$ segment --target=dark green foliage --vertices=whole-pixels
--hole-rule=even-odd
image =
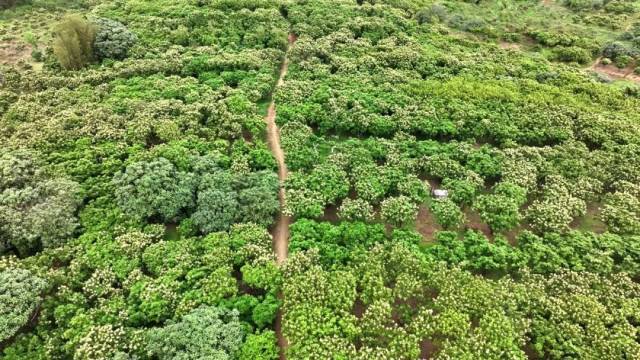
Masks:
[[[432,24],[445,21],[447,17],[447,9],[441,5],[435,4],[427,8],[422,9],[417,12],[415,16],[418,24]]]
[[[194,223],[203,234],[215,231],[227,230],[234,222],[251,222],[267,226],[273,221],[273,217],[279,208],[277,193],[279,186],[277,176],[269,171],[264,171],[240,175],[235,175],[226,171],[219,170],[201,177],[196,201],[197,209],[192,216]]]
[[[277,312],[280,306],[280,301],[272,295],[268,294],[263,301],[255,306],[252,313],[252,320],[259,328],[263,328],[272,324],[276,318]]]
[[[23,4],[27,4],[32,0],[4,0],[0,1],[0,9],[8,9],[14,6]]]
[[[611,67],[589,65],[596,57],[632,71],[639,39],[637,5],[631,1],[523,1],[323,0],[65,1],[33,0],[34,7],[22,6],[1,13],[0,26],[4,51],[23,39],[39,49],[63,43],[46,35],[53,18],[76,11],[101,19],[93,49],[97,65],[82,49],[82,32],[65,32],[80,62],[68,65],[79,71],[61,71],[49,49],[43,54],[44,66],[27,64],[3,70],[0,80],[0,131],[3,153],[17,158],[0,171],[2,198],[0,236],[8,253],[0,259],[1,269],[25,269],[48,282],[46,289],[19,298],[18,333],[3,345],[2,359],[278,359],[276,329],[287,339],[287,359],[493,359],[638,358],[638,286],[630,280],[640,274],[638,185],[640,181],[640,99],[633,85],[593,80],[592,73],[611,72]],[[291,215],[289,257],[281,265],[275,262],[273,238],[267,230],[279,209],[278,186],[285,186],[284,214]],[[289,175],[280,185],[263,117],[271,99],[275,100],[276,117]],[[433,199],[428,184],[450,192],[446,200]],[[277,87],[278,71],[286,56],[290,68]],[[15,155],[36,152],[41,162]],[[289,32],[295,43],[285,52]],[[26,314],[38,304],[37,318]],[[70,27],[86,31],[82,21]]]
[[[559,61],[570,62],[575,62],[583,65],[588,63],[592,60],[592,56],[588,50],[578,47],[558,47],[555,49],[555,53]]]
[[[195,180],[192,174],[180,171],[168,160],[164,158],[159,158],[155,160],[139,162],[129,165],[126,170],[117,174],[114,178],[114,182],[118,204],[123,211],[142,219],[157,216],[164,220],[170,221],[178,216],[180,211],[192,205]]]
[[[511,197],[500,195],[483,195],[478,197],[473,206],[479,213],[483,221],[487,223],[494,232],[498,232],[511,229],[518,225],[521,219],[519,211],[520,204]]]
[[[487,238],[478,232],[470,231],[466,231],[461,240],[456,232],[439,232],[437,236],[438,244],[428,247],[426,252],[438,260],[445,261],[450,264],[455,264],[470,271],[488,273],[505,273],[519,268],[522,262],[522,255],[517,249],[513,249],[503,238],[497,238],[494,242],[489,242]]]
[[[238,318],[238,313],[234,311],[228,311],[213,307],[201,307],[185,315],[178,322],[169,322],[164,327],[151,330],[148,335],[149,339],[146,350],[149,355],[162,359],[177,359],[192,360],[209,358],[214,359],[233,359],[241,347],[244,332]]]
[[[352,223],[344,222],[339,225],[333,225],[323,222],[316,222],[312,220],[302,219],[295,222],[291,227],[291,235],[289,248],[291,252],[317,248],[323,263],[327,265],[348,262],[354,253],[360,250],[368,249],[376,243],[385,241],[386,237],[383,226],[379,224],[367,224],[359,222]]]
[[[126,57],[130,48],[136,43],[137,37],[122,24],[113,20],[103,18],[99,18],[92,21],[96,28],[95,40],[93,44],[94,52],[98,59],[116,59],[120,60]]]

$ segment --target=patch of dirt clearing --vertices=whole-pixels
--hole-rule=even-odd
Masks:
[[[590,70],[605,76],[614,80],[627,80],[635,82],[640,84],[640,75],[634,73],[634,69],[636,64],[635,62],[630,63],[625,69],[621,69],[614,65],[605,65],[601,63],[602,57],[599,57],[590,68]]]
[[[21,61],[29,62],[31,58],[32,46],[28,44],[18,41],[12,40],[8,41],[0,42],[0,64],[5,65],[14,65]]]
[[[434,234],[438,231],[443,230],[440,226],[436,221],[433,215],[426,205],[421,205],[419,209],[415,224],[416,229],[422,236],[425,243],[434,241]]]

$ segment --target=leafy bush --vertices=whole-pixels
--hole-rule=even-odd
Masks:
[[[92,21],[97,29],[95,36],[95,40],[93,47],[96,56],[100,59],[116,59],[120,60],[126,57],[130,48],[137,42],[137,36],[130,31],[121,23],[110,19],[99,18]]]
[[[446,229],[454,229],[458,227],[465,221],[465,217],[461,210],[459,206],[451,200],[447,198],[448,199],[442,199],[436,200],[431,203],[430,208],[436,218],[437,222]]]
[[[68,70],[77,70],[82,68],[93,60],[93,46],[96,34],[95,26],[79,15],[67,15],[54,29],[54,35],[53,50],[56,57],[61,66]]]
[[[271,224],[274,216],[279,208],[277,193],[279,186],[279,182],[276,174],[270,171],[262,171],[245,174],[235,174],[222,170],[216,170],[211,173],[202,175],[197,190],[196,210],[192,215],[193,223],[204,233],[226,230],[235,222],[251,222],[266,226]]]
[[[148,354],[162,360],[180,359],[185,360],[210,359],[230,360],[235,358],[242,345],[244,334],[243,328],[238,318],[237,310],[230,311],[214,307],[201,307],[185,315],[178,321],[170,321],[163,327],[150,330],[148,334],[148,343],[146,347]]]
[[[0,9],[7,9],[17,5],[27,4],[31,2],[31,0],[4,0],[0,1]]]
[[[242,359],[265,360],[275,360],[279,358],[279,350],[277,346],[277,339],[274,331],[266,330],[258,334],[249,334],[246,339],[246,340],[241,349],[239,358]]]
[[[15,334],[21,327],[27,323],[40,300],[40,296],[46,285],[45,281],[37,277],[32,275],[26,270],[14,268],[15,269],[8,269],[0,270],[0,342],[4,341]]]
[[[625,67],[628,63],[633,57],[638,55],[637,51],[627,48],[624,44],[617,42],[613,42],[605,45],[602,51],[603,56],[610,59],[620,67]]]
[[[602,219],[608,226],[612,232],[624,234],[640,234],[640,187],[627,182],[622,182],[617,184],[618,190],[605,196],[605,204],[602,210]]]
[[[402,195],[385,199],[381,204],[381,217],[386,221],[397,226],[401,226],[405,224],[410,223],[415,220],[418,212],[418,207],[409,197]]]
[[[566,62],[575,62],[581,64],[588,64],[591,60],[591,55],[588,50],[575,46],[569,47],[558,47],[553,50],[558,60]]]
[[[600,8],[604,5],[605,1],[603,0],[564,0],[563,2],[565,6],[575,10],[596,9]]]
[[[428,8],[424,8],[418,11],[415,16],[417,21],[419,25],[426,24],[431,24],[445,22],[447,17],[447,9],[443,6],[439,4],[433,4]]]
[[[490,226],[491,230],[496,232],[501,231],[508,230],[518,225],[521,219],[521,216],[519,212],[519,204],[511,198],[503,195],[490,194],[479,196],[474,204],[474,208],[478,211],[483,221],[487,223]]]
[[[362,199],[352,199],[348,198],[343,201],[338,212],[338,216],[342,219],[349,221],[369,221],[373,220],[374,216],[374,211],[372,206],[366,201]]]
[[[194,180],[193,175],[179,170],[168,160],[162,157],[151,161],[141,161],[127,166],[126,170],[115,175],[113,183],[116,188],[115,195],[119,206],[125,212],[140,219],[144,219],[154,216],[158,216],[165,220],[170,221],[177,217],[181,210],[193,204]]]
[[[51,179],[40,168],[35,154],[25,151],[16,151],[0,154],[0,254],[10,249],[15,249],[22,256],[28,255],[35,250],[54,247],[61,245],[73,234],[78,225],[75,213],[80,203],[78,183],[65,179]]]

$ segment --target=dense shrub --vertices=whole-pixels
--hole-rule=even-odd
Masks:
[[[214,359],[234,359],[242,344],[244,331],[239,321],[237,311],[229,311],[213,307],[201,307],[183,316],[179,321],[169,322],[163,327],[151,330],[148,335],[149,339],[146,350],[148,354],[162,360],[177,359],[192,360],[209,358]]]
[[[16,268],[0,269],[0,342],[3,342],[13,335],[32,318],[34,311],[37,307],[46,284],[44,280],[32,275],[26,270]]]
[[[424,8],[418,11],[415,16],[417,21],[419,25],[426,24],[432,24],[441,22],[445,22],[447,18],[447,10],[444,6],[437,4],[433,4],[428,8]]]
[[[458,227],[465,221],[465,217],[460,208],[456,203],[449,199],[439,199],[431,203],[430,208],[439,224],[443,226],[446,229],[454,229]]]
[[[98,59],[116,59],[120,60],[126,57],[130,48],[137,42],[137,36],[130,31],[121,23],[113,20],[103,18],[99,18],[91,21],[97,28],[93,45],[94,52]]]
[[[389,223],[399,226],[409,223],[415,220],[418,212],[418,208],[413,201],[409,197],[402,195],[401,196],[388,198],[382,201],[381,206],[381,215],[382,219]]]
[[[519,212],[519,204],[513,199],[507,196],[490,194],[479,196],[474,204],[474,208],[478,211],[483,221],[489,225],[492,231],[498,232],[511,229],[518,225],[521,219],[521,216]]]
[[[193,205],[194,181],[193,175],[179,170],[168,160],[164,158],[159,158],[151,161],[142,161],[129,165],[126,170],[115,175],[113,183],[116,188],[115,194],[118,204],[123,211],[137,218],[144,219],[158,215],[161,219],[170,221],[177,217],[182,210]]]
[[[591,60],[591,55],[588,50],[584,49],[580,47],[573,46],[571,47],[558,47],[554,49],[554,51],[558,60],[566,62],[575,62],[581,64],[588,64]]]
[[[65,242],[74,232],[78,225],[75,212],[80,204],[79,188],[77,183],[63,178],[51,178],[41,169],[34,153],[23,151],[17,151],[0,154],[0,254],[8,250],[15,250],[21,255],[28,255],[37,250],[59,246]]]

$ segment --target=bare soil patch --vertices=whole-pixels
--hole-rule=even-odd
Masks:
[[[502,49],[509,49],[516,50],[520,49],[521,45],[517,43],[508,42],[502,41],[501,40],[498,44],[498,46]]]
[[[359,319],[363,316],[366,309],[366,308],[363,302],[358,298],[357,298],[355,302],[351,313]]]
[[[440,226],[436,221],[433,215],[426,205],[421,205],[419,209],[415,224],[416,229],[422,236],[424,242],[432,242],[434,239],[434,234],[438,231],[443,230]]]
[[[421,352],[420,357],[420,359],[429,359],[433,358],[436,354],[438,350],[437,346],[434,343],[434,342],[429,339],[423,339],[420,343]]]
[[[283,151],[280,142],[280,131],[275,122],[276,114],[276,108],[275,101],[272,96],[265,119],[267,126],[267,139],[269,147],[275,159],[278,166],[278,175],[281,185],[279,192],[280,212],[277,218],[276,223],[271,232],[276,259],[278,264],[282,264],[286,259],[288,255],[289,227],[292,219],[281,212],[286,203],[286,194],[283,185],[288,175],[288,172]],[[282,335],[282,310],[279,310],[275,322],[275,330],[280,351],[279,358],[282,360],[286,360],[286,350],[288,347],[287,339]],[[276,84],[276,88],[282,85],[288,69],[288,52],[298,37],[291,33],[288,37],[288,45],[283,62],[280,69],[279,76]],[[282,293],[278,296],[282,299]]]
[[[31,57],[32,46],[23,42],[13,40],[9,41],[0,42],[0,64],[5,65],[14,65],[22,60],[29,61]]]
[[[339,222],[338,211],[338,206],[336,205],[329,205],[324,209],[324,214],[321,220],[329,222],[333,224],[337,223]]]
[[[524,229],[525,231],[525,227],[521,226],[519,226],[514,229],[511,230],[504,233],[503,234],[507,240],[508,243],[514,247],[518,245],[517,237]]]
[[[280,131],[275,122],[276,114],[276,109],[275,100],[271,99],[265,119],[267,125],[267,140],[271,151],[278,165],[278,176],[281,183],[281,187],[279,193],[280,207],[283,208],[286,202],[286,196],[284,188],[282,185],[288,176],[288,172],[285,160],[285,156],[280,143]],[[276,223],[272,230],[272,235],[277,261],[280,264],[286,260],[288,252],[289,226],[291,221],[290,217],[286,216],[281,212],[278,216]],[[287,51],[279,72],[279,77],[275,87],[281,86],[287,73],[289,61],[287,55],[296,38],[294,34],[290,34],[288,38],[289,43]]]
[[[640,83],[640,75],[634,73],[634,71],[636,64],[635,62],[631,62],[626,68],[621,69],[614,65],[613,64],[605,65],[601,63],[602,57],[599,57],[593,64],[590,68],[590,70],[615,80],[627,80],[635,82]]]
[[[483,233],[489,240],[493,240],[493,234],[489,226],[484,222],[482,220],[479,214],[475,211],[471,209],[468,209],[464,212],[467,220],[466,227],[468,229],[479,231]]]
[[[282,313],[283,312],[279,311],[276,317],[275,326],[275,331],[277,335],[277,339],[279,350],[280,350],[279,357],[280,360],[286,360],[286,358],[285,353],[288,346],[288,342],[287,341],[282,335]]]

